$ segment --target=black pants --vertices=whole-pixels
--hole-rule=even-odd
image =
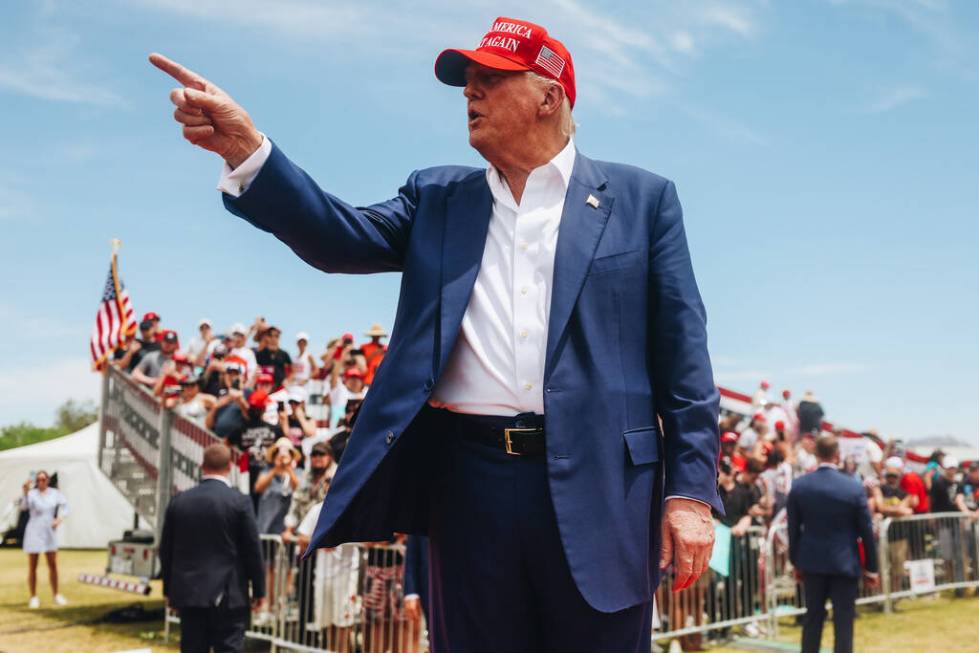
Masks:
[[[819,653],[823,627],[826,615],[825,604],[828,598],[832,603],[834,631],[834,653],[853,653],[853,626],[856,600],[858,591],[858,579],[854,577],[806,573],[804,579],[804,587],[807,610],[803,626],[802,645],[802,653]]]
[[[180,649],[181,653],[209,653],[213,647],[214,653],[237,653],[242,651],[245,631],[248,623],[249,608],[229,609],[223,606],[207,608],[182,608],[179,612],[181,626]]]
[[[442,486],[434,499],[430,538],[431,572],[430,624],[432,653],[564,653],[582,651],[601,653],[649,653],[651,632],[651,601],[613,613],[603,613],[591,607],[583,598],[572,577],[561,542],[549,489],[546,456],[512,456],[486,445],[451,437],[443,439],[447,456]]]

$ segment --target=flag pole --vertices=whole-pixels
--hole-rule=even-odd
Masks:
[[[117,238],[113,238],[110,242],[112,249],[112,254],[114,258],[116,256],[122,244],[121,240]]]

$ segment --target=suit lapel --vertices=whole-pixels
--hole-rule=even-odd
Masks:
[[[566,328],[611,211],[614,197],[606,192],[607,178],[591,160],[578,153],[565,200],[559,231],[555,257],[545,363],[544,380],[548,379],[554,363],[554,356]],[[589,201],[590,196],[599,201],[596,209]]]
[[[446,221],[443,233],[441,279],[439,369],[435,371],[439,374],[446,363],[457,338],[465,310],[468,304],[481,263],[492,209],[492,195],[484,174],[475,174],[457,186],[447,199]]]

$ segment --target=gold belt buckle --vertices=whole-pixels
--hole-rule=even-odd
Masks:
[[[521,432],[528,433],[537,432],[539,428],[504,428],[505,446],[506,453],[510,455],[521,456],[525,454],[513,450],[512,445],[511,433],[516,432]]]

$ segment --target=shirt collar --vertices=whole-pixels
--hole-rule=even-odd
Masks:
[[[201,482],[208,480],[218,480],[225,484],[226,486],[231,487],[230,480],[224,475],[210,474],[206,474],[201,476]]]
[[[568,144],[546,164],[532,170],[528,178],[528,186],[531,181],[550,171],[556,171],[563,191],[566,192],[570,182],[576,156],[576,151],[573,139],[569,137]],[[518,209],[506,181],[491,163],[486,170],[487,181],[495,202],[501,202],[514,211]]]
[[[823,462],[818,464],[818,469],[827,468],[835,470],[838,470],[838,466],[833,463]]]

